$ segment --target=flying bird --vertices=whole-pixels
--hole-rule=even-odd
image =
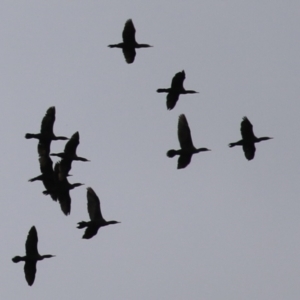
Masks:
[[[85,158],[76,155],[76,150],[79,144],[79,132],[75,132],[66,144],[64,150],[64,152],[58,153],[53,153],[49,155],[53,156],[57,156],[61,158],[62,158],[60,165],[61,165],[60,172],[64,172],[65,176],[68,176],[68,174],[71,168],[72,162],[72,161],[76,160],[77,161],[81,161],[88,162],[89,160]]]
[[[207,151],[211,151],[210,149],[204,148],[195,148],[192,141],[191,132],[186,118],[184,114],[179,115],[178,126],[178,136],[179,142],[181,149],[177,150],[172,149],[167,152],[167,156],[171,158],[175,156],[175,155],[179,155],[177,167],[177,169],[182,169],[189,165],[191,161],[192,156],[197,153]]]
[[[85,239],[89,239],[96,235],[100,227],[103,227],[112,224],[116,224],[121,222],[115,221],[106,221],[103,217],[101,211],[100,205],[100,201],[98,197],[94,191],[91,187],[87,187],[87,206],[90,219],[88,222],[84,221],[79,222],[77,228],[82,229],[82,228],[86,228],[85,232],[82,238]]]
[[[108,45],[108,47],[113,48],[121,48],[123,52],[126,62],[129,64],[133,63],[136,55],[136,53],[135,49],[153,47],[147,44],[141,44],[137,43],[135,37],[135,33],[136,31],[133,23],[131,19],[130,19],[126,21],[123,31],[122,35],[123,39],[123,42],[118,44],[114,44]]]
[[[55,120],[55,106],[51,107],[46,111],[46,115],[42,118],[40,133],[36,134],[28,133],[24,134],[26,139],[30,139],[34,138],[39,140],[38,148],[38,152],[40,156],[45,155],[49,155],[50,151],[50,145],[52,140],[68,140],[68,138],[63,136],[56,136],[53,131],[53,128]]]
[[[247,160],[251,160],[254,158],[256,149],[255,147],[255,143],[256,143],[267,140],[272,139],[271,137],[263,137],[257,138],[254,134],[253,130],[253,126],[247,117],[243,117],[243,121],[241,123],[241,129],[242,140],[239,141],[234,143],[230,143],[229,146],[230,147],[238,146],[242,146],[243,148],[244,153]]]
[[[40,255],[38,252],[37,243],[38,245],[38,239],[37,232],[35,226],[32,226],[28,234],[25,246],[26,251],[26,255],[22,257],[20,256],[16,256],[11,260],[15,263],[22,261],[26,262],[25,263],[24,267],[25,277],[28,284],[30,287],[34,283],[36,271],[36,267],[37,261],[43,260],[45,258],[50,258],[55,256],[53,255]]]
[[[172,110],[175,106],[179,98],[180,93],[181,94],[192,94],[199,93],[193,90],[187,90],[183,87],[183,83],[185,79],[185,73],[183,69],[183,71],[176,73],[172,80],[170,88],[163,88],[157,89],[158,94],[159,93],[168,93],[167,96],[167,100],[166,104],[168,110]]]

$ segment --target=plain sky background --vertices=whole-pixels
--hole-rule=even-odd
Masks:
[[[0,2],[0,27],[1,169],[0,233],[1,237],[1,299],[56,299],[79,300],[83,299],[136,300],[170,299],[231,300],[300,300],[300,237],[299,164],[300,26],[300,1],[210,1],[136,1],[15,1]],[[24,139],[25,132],[38,133],[41,121],[49,106],[56,106],[55,134],[69,137],[77,130],[81,135],[77,153],[92,162],[74,162],[69,181],[86,184],[71,191],[72,209],[70,217],[64,216],[58,204],[42,194],[44,188],[41,182],[29,183],[28,179],[40,174],[37,151],[37,141]],[[187,116],[195,146],[211,148],[211,152],[196,154],[186,169],[176,170],[177,160],[165,157],[167,150],[179,147],[177,136],[178,117],[182,112]],[[82,240],[83,230],[76,229],[77,222],[88,219],[86,204],[86,189],[90,185],[100,197],[103,215],[108,220],[117,220],[123,223],[102,228],[92,240]],[[54,254],[58,256],[38,263],[35,284],[30,288],[24,278],[23,263],[15,264],[10,259],[16,255],[24,255],[27,233],[32,225],[37,226],[40,254]],[[247,162],[241,148],[229,148],[228,143],[240,140],[240,123],[244,115],[252,122],[256,136],[271,136],[275,139],[258,144],[255,159]],[[106,45],[121,42],[124,23],[128,18],[133,18],[138,42],[151,44],[153,48],[137,50],[135,62],[131,65],[126,64],[121,49],[109,49]],[[199,90],[200,94],[181,96],[173,111],[167,111],[165,94],[156,94],[156,88],[169,87],[174,74],[184,69],[186,73],[185,88]],[[65,141],[52,142],[52,152],[63,151]]]

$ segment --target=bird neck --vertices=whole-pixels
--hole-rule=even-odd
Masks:
[[[138,48],[144,48],[153,47],[147,44],[136,44],[135,47]]]
[[[261,138],[257,138],[255,142],[257,143],[263,141],[268,140],[273,138],[267,137],[259,137]]]
[[[198,93],[198,92],[191,90],[184,90],[183,94],[193,94]]]

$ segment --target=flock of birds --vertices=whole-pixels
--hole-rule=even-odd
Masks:
[[[46,190],[42,194],[49,195],[55,201],[59,202],[61,209],[65,215],[69,215],[71,211],[71,203],[70,190],[83,185],[82,183],[69,183],[68,179],[73,161],[80,161],[87,162],[90,160],[76,155],[76,151],[79,144],[79,132],[75,132],[70,139],[63,136],[56,136],[53,131],[56,111],[54,107],[50,107],[47,111],[42,121],[39,134],[26,133],[25,139],[38,139],[38,152],[41,175],[28,180],[31,182],[41,180]],[[178,155],[177,169],[183,169],[189,165],[194,154],[211,150],[206,148],[196,148],[193,143],[189,126],[185,114],[180,114],[178,122],[178,128],[177,133],[180,146],[179,150],[172,149],[167,152],[167,156],[171,158]],[[99,198],[92,188],[88,186],[87,191],[87,207],[90,221],[83,221],[79,222],[77,228],[81,229],[86,228],[85,232],[82,238],[89,239],[96,235],[100,228],[112,224],[121,223],[117,221],[106,221],[103,217],[101,211]],[[28,234],[25,246],[26,256],[15,256],[12,260],[15,264],[21,261],[25,262],[24,269],[26,281],[31,286],[34,282],[35,278],[37,261],[52,257],[55,255],[40,255],[37,247],[38,241],[37,230],[33,225]],[[153,47],[147,44],[138,44],[135,39],[135,26],[130,18],[125,24],[122,35],[123,39],[122,43],[109,45],[110,48],[121,48],[123,52],[126,62],[129,64],[133,63],[136,55],[135,49]],[[248,118],[244,117],[241,123],[241,131],[242,139],[236,142],[230,143],[228,147],[242,146],[246,159],[251,160],[255,157],[255,143],[271,139],[270,137],[263,137],[257,138],[254,134],[252,125]],[[185,78],[185,72],[182,71],[175,74],[172,80],[170,88],[163,88],[157,89],[157,93],[167,93],[166,101],[167,109],[172,110],[175,106],[181,94],[194,94],[199,92],[192,90],[186,90],[183,85]],[[67,140],[63,153],[50,153],[51,142],[55,140]],[[62,159],[55,163],[54,169],[51,156],[56,156]]]

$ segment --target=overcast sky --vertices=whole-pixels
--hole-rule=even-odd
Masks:
[[[1,171],[0,233],[1,239],[1,299],[26,299],[37,300],[68,299],[151,300],[155,299],[246,300],[300,300],[300,244],[299,157],[300,45],[300,1],[210,1],[136,1],[15,1],[0,2],[0,27]],[[77,130],[81,135],[77,153],[92,162],[74,162],[69,180],[86,184],[71,191],[72,209],[70,217],[64,216],[58,204],[42,194],[44,188],[41,182],[28,183],[28,179],[40,174],[37,151],[37,141],[24,139],[25,132],[38,133],[41,121],[49,106],[56,106],[55,134],[69,137]],[[213,151],[196,154],[186,169],[176,170],[177,158],[168,158],[165,153],[170,149],[178,149],[177,128],[178,116],[183,113],[187,116],[195,146],[209,148]],[[37,226],[40,254],[55,254],[57,257],[38,262],[35,284],[30,288],[24,279],[23,263],[13,264],[11,257],[25,254],[25,241],[31,225]],[[123,222],[100,229],[97,236],[89,240],[82,240],[83,230],[76,229],[77,221],[88,220],[86,190],[90,185],[100,198],[104,218]],[[241,147],[229,148],[228,143],[240,140],[240,123],[245,115],[252,122],[256,136],[271,136],[275,139],[258,144],[254,160],[246,161]],[[107,45],[121,42],[124,23],[129,17],[134,21],[137,42],[151,44],[154,48],[138,49],[134,64],[126,64],[121,49],[109,49]],[[165,94],[156,93],[157,88],[168,87],[174,74],[182,70],[186,72],[185,88],[199,90],[200,94],[181,96],[173,111],[167,111]],[[54,141],[51,148],[52,152],[61,152],[65,141]]]

